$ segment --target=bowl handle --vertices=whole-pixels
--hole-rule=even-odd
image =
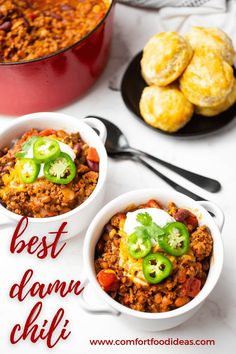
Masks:
[[[212,213],[214,215],[214,219],[220,231],[222,231],[224,225],[224,221],[225,219],[223,211],[219,208],[216,204],[209,201],[198,201],[198,203],[204,207],[207,211]]]
[[[104,124],[98,119],[92,116],[88,116],[84,118],[83,121],[96,131],[98,134],[103,143],[104,145],[106,140],[107,134],[107,130]]]
[[[114,309],[113,309],[107,305],[107,307],[98,309],[91,306],[84,298],[85,294],[84,289],[80,295],[79,294],[78,300],[82,309],[88,313],[92,314],[105,315],[119,316],[121,313],[118,311]],[[81,282],[81,283],[84,288],[88,285],[88,279],[85,280]]]

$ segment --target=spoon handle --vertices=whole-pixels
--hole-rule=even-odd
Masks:
[[[162,160],[150,154],[140,150],[132,148],[126,150],[138,156],[142,155],[147,157],[157,162],[175,172],[182,176],[193,183],[210,192],[214,193],[218,192],[221,188],[221,185],[217,180],[206,177],[174,165],[168,162]]]
[[[163,180],[177,191],[184,194],[197,201],[203,200],[203,201],[207,200],[203,198],[188,190],[170,179],[157,170],[143,159],[141,157],[137,156],[135,159],[146,167],[154,173]]]

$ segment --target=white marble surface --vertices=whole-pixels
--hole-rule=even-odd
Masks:
[[[236,172],[235,160],[236,144],[236,131],[235,122],[217,134],[203,138],[183,140],[159,134],[144,126],[132,117],[124,105],[119,92],[109,88],[117,89],[120,75],[126,63],[136,52],[140,50],[149,36],[160,29],[157,13],[148,11],[134,9],[118,5],[116,11],[115,26],[112,56],[108,66],[101,78],[85,98],[61,111],[81,118],[88,114],[97,114],[108,118],[122,128],[132,145],[153,153],[162,158],[189,169],[218,179],[223,185],[222,191],[214,196],[208,193],[161,167],[157,167],[175,180],[206,198],[218,203],[225,212],[226,220],[223,235],[225,250],[225,261],[222,277],[212,294],[201,309],[193,319],[177,328],[156,334],[142,332],[127,326],[118,319],[107,316],[95,316],[84,313],[79,307],[75,296],[70,296],[63,300],[57,296],[52,296],[44,301],[44,316],[49,317],[61,306],[65,308],[67,316],[70,320],[72,335],[65,343],[60,343],[53,351],[58,354],[119,353],[188,353],[192,352],[203,353],[232,353],[235,346],[236,314],[235,292],[236,288],[235,226],[236,204],[234,199],[236,190],[235,178]],[[82,255],[83,235],[69,241],[61,256],[55,261],[48,260],[39,261],[28,255],[10,255],[9,248],[10,237],[13,229],[0,230],[0,258],[1,270],[0,293],[0,353],[5,354],[15,353],[20,354],[49,353],[44,343],[33,345],[27,341],[14,346],[10,346],[8,337],[13,324],[24,319],[37,299],[27,299],[21,305],[15,300],[9,300],[8,294],[10,285],[19,280],[26,269],[32,267],[35,271],[35,280],[47,282],[59,279],[77,279],[82,277]],[[108,201],[122,193],[136,188],[155,187],[170,188],[164,182],[147,170],[133,162],[115,162],[110,160],[106,200]],[[161,339],[171,338],[192,339],[214,339],[216,343],[215,347],[168,346],[164,347],[146,346],[89,346],[89,339],[133,339],[138,338],[142,339],[155,337]],[[5,126],[12,118],[0,116],[0,127]]]

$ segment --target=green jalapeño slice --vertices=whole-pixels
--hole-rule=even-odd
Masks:
[[[151,250],[152,246],[152,244],[148,234],[144,232],[140,233],[139,232],[135,232],[131,234],[128,239],[128,251],[131,257],[138,259],[141,258],[145,257]]]
[[[44,166],[44,176],[51,182],[58,184],[67,184],[71,182],[74,178],[76,174],[76,167],[74,162],[68,154],[62,152],[55,160],[47,162]]]
[[[171,274],[172,268],[172,264],[168,258],[159,253],[149,253],[143,260],[143,272],[144,276],[148,283],[152,284],[156,284],[160,282],[166,278]]]
[[[36,179],[38,176],[40,170],[40,166],[36,163],[34,159],[27,158],[23,158],[19,161],[20,171],[19,169],[20,176],[23,182],[26,183],[33,183]]]
[[[41,163],[45,163],[53,160],[57,158],[60,154],[60,146],[58,142],[56,140],[48,138],[43,137],[39,137],[34,143],[33,148],[33,155],[36,161]]]
[[[158,239],[160,247],[166,252],[171,255],[176,256],[181,256],[187,253],[188,252],[190,240],[189,239],[189,233],[186,227],[183,223],[179,222],[174,222],[167,224],[164,229],[165,233],[166,234],[159,236],[159,239]]]

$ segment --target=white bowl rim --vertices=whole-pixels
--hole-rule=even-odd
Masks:
[[[108,305],[112,308],[123,314],[129,315],[133,317],[152,320],[174,318],[183,315],[188,312],[201,305],[201,304],[209,295],[215,287],[223,268],[223,245],[220,231],[210,214],[200,204],[184,194],[175,191],[156,188],[147,188],[145,189],[137,189],[123,194],[117,197],[106,204],[94,218],[87,231],[84,242],[83,255],[84,271],[86,272],[88,280]],[[128,197],[130,198],[130,203],[136,203],[131,199],[142,193],[153,194],[164,193],[173,195],[172,201],[174,202],[175,196],[180,196],[186,201],[190,201],[195,204],[198,209],[201,213],[212,219],[212,224],[214,231],[213,239],[219,238],[220,248],[221,251],[217,258],[216,268],[214,272],[214,280],[213,278],[210,286],[209,281],[205,283],[199,294],[188,303],[177,309],[160,313],[150,313],[134,310],[126,307],[110,297],[100,286],[97,281],[94,271],[90,265],[89,258],[89,246],[95,229],[101,217],[107,213],[115,204]],[[90,263],[94,262],[94,258]],[[150,196],[146,197],[150,199]]]
[[[0,131],[0,139],[2,134],[6,134],[13,129],[24,124],[30,121],[40,121],[41,118],[48,118],[48,121],[53,120],[60,119],[64,119],[72,121],[78,125],[78,131],[81,126],[85,128],[93,137],[97,142],[100,146],[104,156],[100,156],[100,159],[103,159],[103,168],[101,172],[99,170],[99,177],[98,182],[94,190],[90,196],[81,204],[75,208],[68,212],[60,215],[49,217],[42,218],[38,218],[28,217],[29,223],[49,223],[57,221],[61,221],[65,219],[65,217],[69,217],[79,212],[88,206],[95,198],[99,193],[106,180],[108,160],[106,150],[102,142],[99,137],[93,129],[81,119],[75,117],[67,114],[56,112],[36,112],[21,116],[17,118],[12,122],[8,124],[6,128]],[[7,209],[0,203],[0,213],[1,213],[8,218],[19,221],[21,220],[23,216],[14,213]]]

